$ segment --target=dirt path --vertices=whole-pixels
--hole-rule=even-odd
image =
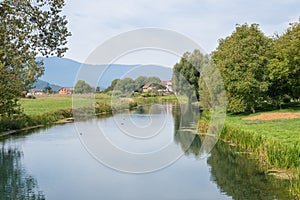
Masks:
[[[256,116],[254,116],[243,118],[245,120],[268,120],[285,119],[289,119],[300,118],[300,112],[293,113],[291,112],[276,112],[272,113],[268,113],[260,114]]]

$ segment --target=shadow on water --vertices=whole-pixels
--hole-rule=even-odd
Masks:
[[[45,198],[43,192],[39,191],[36,179],[32,176],[28,175],[21,163],[22,153],[19,149],[15,148],[5,148],[3,144],[0,150],[0,199],[3,200],[44,200]]]

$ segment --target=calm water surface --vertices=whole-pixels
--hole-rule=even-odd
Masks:
[[[60,200],[73,199],[71,200],[124,199],[202,199],[206,200],[233,199],[291,199],[287,190],[288,182],[277,180],[260,172],[255,161],[242,154],[237,153],[238,150],[225,144],[218,142],[207,158],[200,158],[201,137],[194,136],[191,146],[185,151],[183,156],[170,166],[151,173],[141,174],[132,174],[119,172],[101,164],[89,154],[80,141],[75,124],[66,124],[10,137],[0,141],[0,199],[39,199]],[[153,143],[147,143],[144,147],[137,143],[132,142],[125,136],[120,137],[118,130],[114,125],[116,116],[89,120],[84,122],[88,126],[95,123],[106,128],[106,136],[120,147],[125,148],[131,147],[130,151],[151,151],[166,142],[171,142],[183,151],[189,138],[188,133],[178,132],[177,128],[180,121],[179,116],[174,110],[164,113],[167,125],[160,140]],[[137,121],[147,124],[145,112],[135,112],[131,114],[121,114],[117,117],[123,117],[127,115]]]

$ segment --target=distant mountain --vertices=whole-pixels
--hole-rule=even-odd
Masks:
[[[81,63],[74,61],[70,59],[54,57],[44,58],[40,57],[36,59],[39,60],[43,60],[45,69],[44,74],[40,79],[44,80],[44,81],[58,85],[65,87],[71,87],[74,85],[74,81],[78,70],[79,70]]]
[[[33,87],[34,85],[34,89],[36,89],[45,90],[43,89],[47,86],[50,86],[51,87],[53,91],[57,92],[61,87],[61,86],[53,84],[50,83],[39,79],[34,83]]]
[[[92,76],[100,71],[101,77],[99,77],[98,85],[102,89],[107,88],[111,83],[114,79],[127,77],[134,78],[141,76],[156,76],[163,80],[170,80],[172,76],[172,69],[165,67],[161,67],[154,65],[143,65],[145,66],[136,65],[111,64],[106,69],[106,65],[95,65],[83,64],[67,58],[62,58],[54,57],[44,58],[40,57],[36,60],[43,60],[45,68],[44,75],[40,79],[47,82],[64,87],[72,87],[76,84],[75,81],[78,73],[82,67],[87,67],[85,68],[91,69],[86,76],[85,81],[88,81],[89,75]]]

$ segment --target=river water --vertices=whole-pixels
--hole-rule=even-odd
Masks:
[[[290,199],[287,181],[278,180],[261,172],[255,160],[242,153],[235,147],[230,146],[219,141],[208,155],[204,156],[200,151],[203,139],[189,131],[180,131],[180,124],[190,116],[179,115],[174,106],[166,105],[159,105],[164,112],[156,111],[149,114],[147,109],[126,113],[117,114],[80,122],[54,126],[23,133],[5,138],[0,141],[0,199],[30,199],[69,200],[126,199],[202,199],[206,200],[233,199]],[[91,144],[81,134],[87,134],[90,127],[96,125],[104,130],[106,139],[122,150],[133,153],[157,152],[167,145],[172,146],[175,158],[170,160],[167,165],[151,170],[147,167],[152,166],[153,160],[135,163],[135,169],[141,172],[146,169],[147,173],[127,173],[129,165],[124,157],[119,157],[112,152],[103,148],[93,149]],[[139,124],[142,128],[155,121],[154,117],[163,117],[164,127],[155,135],[148,135],[144,133],[140,137],[124,134],[116,124],[123,120],[130,119]],[[86,132],[78,130],[78,123],[83,127],[87,127]],[[190,125],[192,130],[194,124],[183,124],[185,129]],[[120,126],[126,126],[126,122],[122,122]],[[101,148],[102,142],[96,142]],[[112,162],[118,158],[120,162]],[[165,157],[158,156],[160,160]],[[179,151],[181,156],[177,158]],[[93,137],[92,133],[89,137]]]

